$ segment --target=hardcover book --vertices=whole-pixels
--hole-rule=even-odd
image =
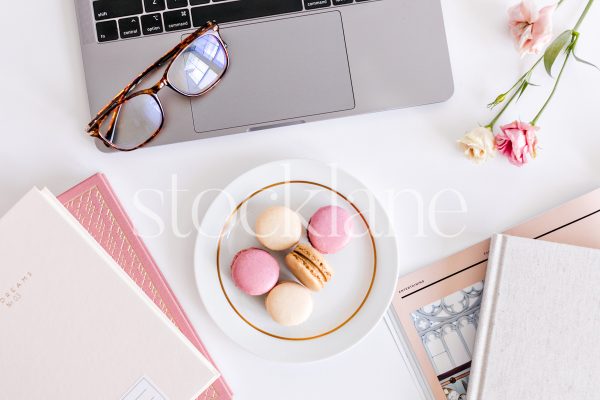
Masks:
[[[597,342],[600,323],[598,316],[600,309],[600,250],[501,235],[497,235],[492,240],[479,319],[480,323],[474,349],[468,400],[532,399],[551,399],[574,400],[597,398],[600,352]]]
[[[108,181],[103,174],[95,174],[58,197],[65,207],[109,254],[145,293],[181,331],[196,348],[208,359],[212,362],[210,356],[173,293],[157,265],[142,241],[135,232],[135,229],[114,193]],[[230,400],[234,396],[221,375],[197,400]]]
[[[33,189],[0,220],[0,380],[0,399],[50,399],[193,400],[208,388],[220,374],[83,228],[49,191]]]

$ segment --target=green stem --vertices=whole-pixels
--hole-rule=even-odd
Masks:
[[[577,32],[580,26],[587,15],[594,1],[595,0],[589,0],[585,8],[578,21],[573,29],[573,31]]]
[[[561,5],[564,1],[565,0],[560,0],[557,4],[557,8],[561,6]]]
[[[537,66],[544,58],[544,56],[543,56],[538,59],[528,71],[523,74],[511,88],[506,92],[504,93],[508,94],[513,90],[520,84],[522,84],[522,82],[526,77],[532,73],[532,72]]]
[[[558,76],[557,77],[553,88],[549,96],[544,104],[538,113],[535,117],[531,122],[531,125],[535,125],[551,101],[557,89],[562,76],[569,59],[571,55],[571,50],[569,50],[566,56]]]
[[[579,39],[579,34],[578,30],[588,13],[595,0],[589,0],[584,10],[580,16],[577,22],[572,31],[572,39],[571,43],[567,46],[565,59],[556,80],[552,90],[549,96],[544,104],[538,113],[530,123],[535,126],[539,119],[551,101],[557,90],[559,83],[564,72],[567,64],[576,46]]]
[[[542,61],[544,57],[543,56],[538,59],[528,71],[524,73],[510,89],[503,94],[506,95],[512,92],[517,88],[520,88],[528,79],[532,72],[538,65]],[[502,115],[508,107],[514,100],[519,92],[519,90],[517,89],[512,95],[502,108],[490,122],[485,126],[493,130],[494,126],[497,121]]]
[[[516,97],[520,90],[516,90],[498,113],[485,127],[490,128],[488,129],[493,130],[495,124]]]

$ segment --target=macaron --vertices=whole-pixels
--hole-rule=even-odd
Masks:
[[[310,290],[299,284],[294,282],[283,282],[274,287],[267,296],[265,303],[267,311],[274,321],[283,326],[295,326],[303,323],[309,318],[313,310],[313,302]]]
[[[320,291],[324,286],[333,276],[333,271],[326,261],[322,254],[308,244],[299,244],[285,258],[285,262],[292,274],[305,286],[314,291]]]
[[[353,226],[351,216],[345,209],[338,206],[326,206],[317,210],[309,220],[308,230],[308,238],[312,246],[322,253],[329,254],[338,252],[346,246],[349,242],[351,237]]]
[[[250,248],[241,251],[236,254],[231,265],[231,270],[232,278],[236,286],[244,292],[249,295],[255,296],[262,295],[270,291],[276,284],[279,278],[280,269],[277,261],[272,255],[262,249],[254,248]]]
[[[289,208],[282,206],[274,206],[267,209],[261,213],[257,219],[255,229],[256,236],[261,244],[271,250],[278,251],[288,249],[298,242],[302,234],[302,223],[298,214]]]

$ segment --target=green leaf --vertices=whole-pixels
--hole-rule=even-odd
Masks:
[[[588,65],[597,69],[600,71],[600,68],[594,64],[588,61],[584,60],[580,58],[573,52],[573,55],[574,59],[581,63]]]
[[[527,88],[529,84],[529,83],[526,79],[526,82],[525,80],[519,89],[518,92],[519,92],[516,100],[518,101],[520,99],[524,92]]]
[[[572,30],[567,30],[562,33],[549,45],[544,54],[544,62],[545,68],[548,74],[552,77],[552,67],[558,56],[565,47],[569,44],[572,39]]]

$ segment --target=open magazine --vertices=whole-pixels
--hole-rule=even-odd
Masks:
[[[479,321],[479,310],[482,296],[490,241],[487,240],[399,279],[395,297],[385,319],[411,372],[423,399],[432,400],[466,400],[475,337]],[[512,235],[593,248],[600,248],[600,188],[539,216],[505,233]]]

